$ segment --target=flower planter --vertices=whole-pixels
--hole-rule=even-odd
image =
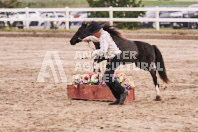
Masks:
[[[112,101],[116,100],[115,99],[113,95],[108,87],[109,86],[103,85],[87,85],[83,84],[81,85],[67,85],[67,90],[68,98],[71,99],[80,99],[97,100]],[[127,97],[126,101],[128,101],[129,102],[134,100],[135,99],[134,92],[134,88],[129,90],[129,95]]]

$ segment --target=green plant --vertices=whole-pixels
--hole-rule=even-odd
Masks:
[[[57,8],[72,7],[87,7],[88,5],[86,0],[21,0],[22,4],[21,5],[22,8],[26,7],[33,8]]]
[[[117,7],[142,7],[145,5],[143,5],[141,0],[137,1],[139,0],[87,0],[88,3],[90,7],[110,7],[108,6]],[[120,11],[118,12],[119,11],[113,13],[113,15],[114,18],[137,18],[140,14],[144,14],[144,12],[142,11],[134,12],[136,11],[131,12],[127,11],[127,12]],[[118,28],[122,28],[133,29],[138,27],[138,23],[136,22],[115,22],[115,23]],[[92,12],[90,16],[88,17],[98,17],[102,18],[105,17],[109,17],[109,13],[107,12]]]
[[[0,0],[0,8],[15,8],[19,7],[21,2],[20,2],[17,0]]]
[[[21,2],[20,2],[17,0],[2,0],[4,1],[0,0],[0,8],[16,8],[20,6]],[[1,14],[5,14],[7,17],[8,19],[9,17],[9,16],[13,14],[13,12],[4,12],[6,13],[2,12],[1,13]],[[12,27],[12,26],[8,20],[7,23],[10,28]]]
[[[156,1],[158,0],[155,1],[145,0],[141,2],[146,6],[153,6],[151,7],[156,6],[186,6],[194,4],[197,4],[197,2],[192,2],[192,0],[191,1],[185,0],[187,1],[182,1],[176,0],[178,1],[170,0],[163,0],[165,1],[160,0]]]

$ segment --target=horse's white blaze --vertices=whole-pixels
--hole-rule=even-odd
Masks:
[[[156,87],[156,95],[159,96],[160,96],[160,91],[158,87],[158,85],[156,85],[155,89]]]

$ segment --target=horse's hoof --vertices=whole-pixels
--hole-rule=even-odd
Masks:
[[[161,101],[161,97],[159,95],[157,96],[156,97],[155,101]]]

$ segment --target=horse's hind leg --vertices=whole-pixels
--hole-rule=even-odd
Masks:
[[[157,82],[156,70],[152,69],[149,71],[153,79],[154,85],[155,85],[156,93],[156,101],[160,101],[161,100],[160,93],[159,86]]]

